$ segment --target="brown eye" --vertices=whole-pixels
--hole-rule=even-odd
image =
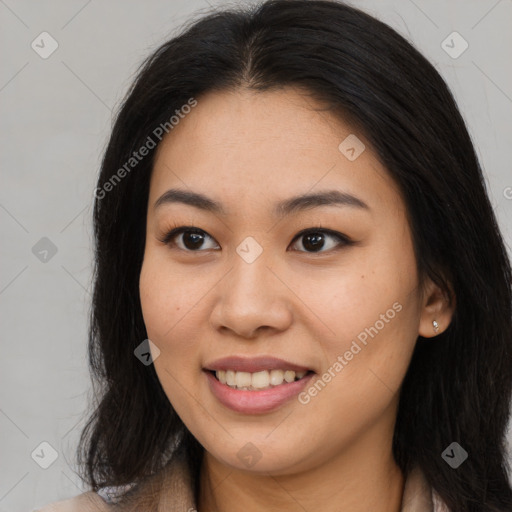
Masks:
[[[300,240],[302,237],[302,247],[306,250],[300,252],[326,252],[332,249],[338,248],[341,246],[350,244],[350,240],[344,235],[334,231],[322,229],[309,229],[298,234],[294,240]],[[333,244],[332,240],[336,240]]]
[[[162,242],[168,245],[174,245],[182,250],[192,252],[200,252],[200,250],[208,250],[216,247],[208,247],[205,249],[203,245],[206,239],[214,240],[205,232],[197,228],[181,227],[172,230],[166,234]],[[177,238],[178,242],[173,241]]]

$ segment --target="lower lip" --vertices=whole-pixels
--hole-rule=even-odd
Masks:
[[[289,400],[300,393],[314,375],[314,373],[308,374],[301,379],[290,383],[286,383],[259,391],[253,391],[241,390],[234,388],[222,383],[209,371],[205,371],[211,391],[221,404],[235,411],[246,414],[258,414],[270,412],[277,409]]]

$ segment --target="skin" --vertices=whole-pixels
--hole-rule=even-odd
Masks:
[[[420,288],[406,210],[398,188],[374,154],[367,140],[343,121],[318,106],[303,90],[287,88],[270,92],[235,91],[210,93],[198,99],[198,105],[164,138],[157,151],[150,187],[145,252],[140,278],[140,297],[148,336],[161,352],[154,364],[163,389],[184,423],[206,450],[201,469],[201,494],[198,508],[202,511],[304,511],[400,511],[405,478],[393,459],[391,445],[398,404],[398,394],[418,336],[435,336],[431,321],[438,320],[440,333],[448,327],[453,311],[442,292],[429,280]],[[322,390],[305,405],[294,398],[275,411],[253,415],[237,413],[220,404],[210,390],[202,368],[217,358],[233,355],[244,356],[273,355],[315,370],[312,384],[348,350],[358,334],[376,323],[395,302],[403,307]],[[369,209],[332,205],[313,208],[279,219],[272,216],[273,204],[294,195],[334,189],[352,194],[367,204]],[[213,214],[179,202],[154,208],[156,200],[170,188],[200,192],[222,203],[228,215]],[[351,245],[340,245],[327,233],[324,247],[314,248],[296,234],[302,229],[321,227],[342,233],[355,242]],[[161,241],[170,228],[183,225],[199,228],[207,234],[196,250],[187,235],[178,234],[168,246]],[[355,161],[349,161],[337,146],[353,132],[367,147]],[[251,265],[238,255],[236,247],[250,235],[264,250]],[[250,441],[262,456],[250,469],[236,453]]]

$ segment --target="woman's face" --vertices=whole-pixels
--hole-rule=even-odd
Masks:
[[[140,296],[148,337],[160,351],[154,362],[162,387],[184,424],[217,462],[235,468],[278,475],[310,468],[342,454],[390,450],[399,392],[418,334],[429,336],[434,315],[430,314],[428,298],[420,292],[411,236],[404,205],[396,185],[374,155],[364,137],[326,111],[316,112],[314,101],[293,89],[276,92],[215,92],[198,99],[198,105],[175,126],[158,148],[150,186],[145,253],[140,279]],[[171,189],[208,198],[193,205],[170,194],[158,202]],[[180,233],[162,242],[170,230],[183,225],[197,231]],[[224,369],[228,384],[218,382],[209,370]],[[299,195],[331,194],[322,200],[293,200]],[[303,375],[283,372],[294,368],[310,371],[296,383],[286,383]],[[267,391],[239,390],[231,385],[267,387]],[[215,361],[232,356],[242,360],[219,363]]]

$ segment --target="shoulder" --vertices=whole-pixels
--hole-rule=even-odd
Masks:
[[[401,512],[451,512],[441,498],[431,486],[428,482],[423,471],[417,466],[411,470],[406,478],[402,502]]]
[[[111,508],[96,492],[88,491],[72,498],[52,503],[49,504],[31,512],[110,512]]]

